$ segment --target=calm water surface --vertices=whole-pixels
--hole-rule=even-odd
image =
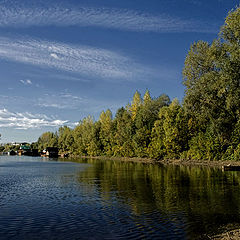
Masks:
[[[229,224],[240,224],[240,174],[236,172],[222,172],[218,169],[196,167],[162,166],[114,161],[95,160],[61,161],[48,160],[40,158],[0,156],[0,239],[200,239],[207,239],[207,235],[216,233],[218,229]]]

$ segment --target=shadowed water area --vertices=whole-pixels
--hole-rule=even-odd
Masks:
[[[240,221],[240,172],[223,172],[219,169],[198,167],[164,166],[106,160],[100,160],[80,159],[76,161],[64,161],[48,160],[40,158],[0,156],[0,239],[199,239],[207,239],[207,235],[217,233],[222,227],[230,224],[239,225]]]

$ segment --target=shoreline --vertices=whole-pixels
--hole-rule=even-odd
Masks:
[[[91,159],[110,160],[114,160],[126,162],[132,162],[148,164],[170,165],[183,166],[195,166],[212,167],[216,167],[220,168],[220,167],[228,165],[235,166],[240,166],[240,161],[230,161],[218,160],[220,161],[215,160],[213,161],[205,160],[199,161],[201,160],[194,160],[174,159],[170,159],[158,160],[149,158],[145,158],[133,157],[134,158],[127,157],[99,156],[83,156],[71,155],[70,158],[82,158]]]
[[[211,240],[239,240],[240,238],[240,229],[238,228],[239,229],[230,230],[214,236],[210,237]]]

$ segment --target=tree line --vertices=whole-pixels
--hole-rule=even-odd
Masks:
[[[35,145],[40,149],[50,146],[58,147],[63,152],[69,152],[76,155],[101,156],[143,157],[159,159],[179,158],[205,160],[240,160],[240,27],[240,8],[236,8],[228,14],[217,39],[210,43],[203,41],[199,41],[192,44],[186,57],[183,72],[183,83],[185,87],[185,95],[181,105],[177,99],[171,101],[167,95],[163,94],[156,98],[152,98],[148,90],[144,93],[143,99],[137,90],[130,104],[117,110],[114,118],[109,109],[101,113],[99,118],[96,122],[90,116],[80,121],[78,125],[73,129],[66,126],[60,128],[56,133],[46,132],[41,135]]]

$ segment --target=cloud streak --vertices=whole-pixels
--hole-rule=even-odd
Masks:
[[[44,127],[59,127],[68,123],[68,121],[64,120],[54,119],[42,114],[37,114],[35,115],[27,112],[23,113],[17,113],[11,112],[6,109],[0,109],[0,127],[5,128],[26,129],[38,129]]]
[[[86,100],[80,97],[73,95],[69,93],[59,93],[58,95],[54,94],[46,94],[42,97],[38,98],[37,101],[36,106],[42,107],[45,108],[67,109],[79,109],[86,101]]]
[[[164,14],[160,15],[154,15],[142,12],[125,9],[105,8],[94,8],[66,5],[57,5],[59,6],[52,5],[47,7],[40,4],[24,4],[24,0],[20,6],[19,2],[11,1],[5,1],[0,6],[0,27],[19,27],[42,26],[77,26],[84,27],[88,26],[137,32],[158,32],[156,33],[167,32],[216,32],[216,26],[193,20],[186,20],[174,17],[171,17]]]
[[[81,45],[73,45],[53,42],[37,40],[26,38],[19,40],[11,39],[13,38],[0,37],[0,58],[7,60],[44,67],[62,70],[79,74],[83,77],[92,78],[99,78],[111,80],[112,79],[117,79],[130,80],[142,75],[146,75],[146,72],[152,72],[144,67],[137,63],[132,59],[117,52]]]

